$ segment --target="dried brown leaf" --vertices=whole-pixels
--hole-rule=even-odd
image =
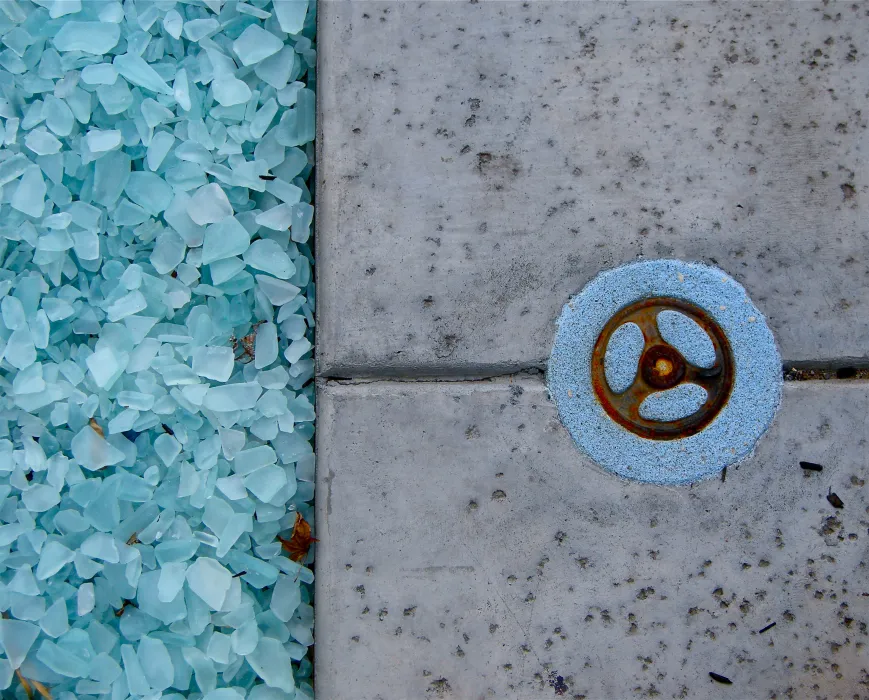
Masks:
[[[25,691],[29,700],[33,700],[33,691],[31,687],[30,683],[23,675],[20,670],[16,669],[16,675]]]
[[[34,680],[30,680],[30,682],[42,697],[46,700],[53,700],[52,694],[45,685],[38,681]]]
[[[90,426],[99,436],[103,438],[105,437],[104,432],[102,428],[93,416],[89,421]]]
[[[311,544],[319,541],[311,536],[311,525],[297,512],[292,535],[289,540],[279,537],[278,538],[281,543],[283,548],[289,553],[289,558],[293,561],[299,563],[303,562],[309,551]]]

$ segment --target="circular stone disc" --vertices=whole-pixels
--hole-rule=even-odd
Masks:
[[[686,484],[706,478],[747,457],[771,423],[780,401],[782,381],[781,360],[770,329],[742,286],[720,270],[703,264],[669,260],[656,260],[629,264],[603,273],[590,282],[562,311],[547,374],[548,388],[557,405],[561,419],[579,448],[601,466],[625,478],[660,484]],[[615,422],[603,409],[592,386],[591,371],[592,352],[601,331],[612,316],[635,301],[656,297],[672,297],[690,302],[706,311],[724,332],[729,341],[736,371],[729,399],[708,427],[689,437],[664,441],[642,438]]]

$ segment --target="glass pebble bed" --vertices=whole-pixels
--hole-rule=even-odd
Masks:
[[[314,467],[312,221],[311,191],[315,129],[315,3],[302,0],[1,0],[0,7],[0,549],[0,695],[5,698],[188,698],[214,700],[312,698],[312,553],[291,559],[279,538],[290,538],[298,514],[313,523]]]

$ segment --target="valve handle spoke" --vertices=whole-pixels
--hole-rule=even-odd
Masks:
[[[658,390],[646,383],[643,379],[639,372],[631,386],[620,394],[615,395],[615,398],[622,409],[632,415],[638,415],[640,406],[646,398]]]
[[[689,362],[686,368],[685,383],[691,383],[696,384],[708,390],[720,384],[723,379],[722,367],[717,363],[709,368],[700,367]]]
[[[644,349],[665,343],[657,324],[657,313],[649,313],[644,309],[636,312],[628,316],[624,321],[634,323],[639,327],[643,334],[645,343]]]

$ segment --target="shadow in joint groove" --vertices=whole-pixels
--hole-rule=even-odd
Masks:
[[[783,367],[783,377],[785,381],[865,380],[869,379],[869,359],[863,358],[845,358],[840,360],[833,360],[821,362],[804,361],[800,362],[784,362]]]

